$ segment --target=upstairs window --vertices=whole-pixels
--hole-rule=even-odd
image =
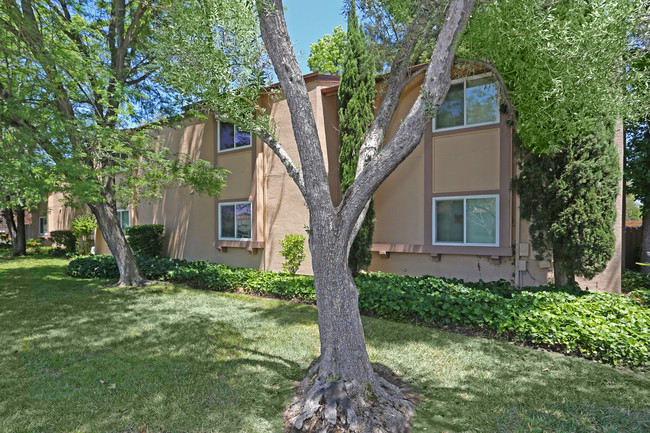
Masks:
[[[499,234],[498,195],[485,195],[483,196],[448,197],[433,199],[433,243],[441,245],[464,245],[487,246],[497,246]]]
[[[127,209],[123,209],[117,211],[121,229],[124,230],[124,229],[129,227],[130,225],[130,211]]]
[[[249,132],[240,131],[237,126],[230,123],[223,122],[219,122],[218,147],[219,152],[223,152],[238,149],[249,147],[252,145],[251,136]]]
[[[482,75],[453,81],[447,95],[436,116],[434,129],[437,130],[457,128],[497,123],[499,118],[498,111],[499,92],[495,78],[491,75]]]
[[[47,216],[40,216],[39,219],[39,235],[45,235],[49,233],[48,228],[48,221]]]
[[[252,202],[231,202],[229,203],[219,203],[219,240],[250,240],[252,237]]]

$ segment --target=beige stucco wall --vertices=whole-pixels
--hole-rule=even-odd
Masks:
[[[499,129],[496,127],[489,130],[470,133],[460,131],[456,134],[438,137],[434,137],[432,155],[433,161],[432,192],[437,193],[445,193],[461,191],[470,191],[493,190],[499,189],[499,157],[500,153],[499,144]]]
[[[149,224],[162,224],[166,227],[163,254],[170,257],[192,260],[205,260],[237,266],[259,267],[262,255],[260,253],[254,254],[246,250],[228,249],[226,253],[217,250],[214,244],[216,231],[216,198],[193,192],[190,188],[175,186],[165,190],[162,195],[162,199],[150,203],[142,202],[132,212],[132,225]],[[210,115],[207,119],[188,121],[185,127],[178,129],[169,128],[162,130],[159,136],[164,144],[174,152],[188,153],[192,158],[201,158],[214,163],[216,151],[216,120]],[[243,194],[236,198],[248,197],[251,189],[251,158],[250,151],[229,155],[227,165],[237,182],[227,179],[231,183],[224,190],[224,195]],[[245,159],[248,163],[241,163]],[[239,183],[246,183],[243,187]]]
[[[279,241],[289,234],[298,234],[307,236],[306,230],[309,226],[309,214],[304,199],[294,182],[288,175],[284,166],[266,145],[264,151],[265,164],[263,173],[265,201],[264,211],[265,269],[274,270],[281,270],[284,259],[279,253],[281,249]],[[307,85],[314,113],[326,169],[330,175],[330,185],[332,189],[336,184],[333,171],[338,165],[332,157],[338,150],[338,138],[333,130],[336,126],[336,105],[332,103],[331,97],[323,96],[322,90],[333,83],[322,84],[314,82]],[[276,136],[294,162],[299,163],[299,156],[293,132],[291,119],[286,99],[281,99],[274,102],[270,109],[270,113],[277,125]],[[298,274],[312,274],[311,256],[307,243],[305,242],[307,257],[299,269]],[[337,198],[338,192],[334,191],[332,195]]]
[[[379,187],[375,194],[375,202],[376,222],[373,243],[421,244],[424,242],[424,159],[424,146],[422,141],[416,148]],[[419,88],[421,81],[416,80],[405,89],[400,103],[387,130],[387,141],[394,136],[413,103],[419,95]]]

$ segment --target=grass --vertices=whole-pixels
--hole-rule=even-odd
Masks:
[[[302,378],[309,363],[318,353],[318,332],[314,307],[240,295],[198,291],[170,285],[123,289],[102,287],[105,281],[76,280],[65,276],[66,260],[34,257],[16,259],[0,258],[0,432],[140,432],[143,425],[148,432],[282,432],[282,411],[292,396],[292,387]],[[414,421],[413,432],[650,432],[650,373],[615,368],[590,361],[535,350],[501,341],[467,337],[419,326],[370,318],[363,318],[370,358],[398,372],[421,396]]]

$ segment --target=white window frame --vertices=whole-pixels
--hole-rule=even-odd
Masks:
[[[218,204],[218,236],[219,240],[238,241],[251,241],[253,233],[254,228],[253,223],[253,206],[251,201],[235,201],[231,202],[222,202]],[[221,216],[221,210],[222,206],[235,206],[239,204],[249,204],[251,207],[251,214],[250,218],[251,224],[251,238],[222,237],[221,225],[222,221]],[[236,212],[235,215],[235,233],[237,233],[237,223]]]
[[[434,197],[432,200],[432,245],[451,246],[474,246],[499,247],[500,232],[500,205],[499,194],[490,194],[486,195],[477,195]],[[467,209],[467,199],[485,199],[487,198],[492,198],[496,199],[496,213],[495,218],[496,230],[495,243],[467,243],[467,217],[466,213]],[[437,215],[436,210],[436,202],[443,201],[457,201],[459,200],[463,200],[463,242],[437,242],[437,223],[436,219]]]
[[[128,214],[129,224],[129,228],[131,223],[130,214],[130,209],[117,209],[118,218],[120,223],[120,227],[124,232],[125,227],[123,227],[122,222],[122,218],[120,213],[122,213],[126,212]]]
[[[467,126],[467,98],[466,94],[467,88],[467,81],[488,77],[495,77],[490,73],[482,74],[466,77],[460,79],[452,80],[450,86],[463,82],[463,125],[442,128],[438,129],[436,128],[437,122],[437,116],[432,123],[432,129],[434,133],[436,132],[453,130],[462,129],[479,126],[499,124],[500,120],[499,104],[497,100],[495,103],[495,121],[490,122],[476,123]],[[498,90],[498,83],[495,78],[495,82]]]
[[[218,121],[217,136],[217,153],[225,153],[243,149],[251,148],[253,139],[251,133],[247,131],[241,131],[249,133],[249,144],[245,146],[241,146],[237,147],[235,142],[238,129],[237,125],[229,122],[223,122],[224,123],[233,124],[233,130],[234,138],[233,136],[234,144],[232,149],[227,149],[221,150],[221,127],[222,121]]]
[[[49,230],[48,218],[47,216],[39,216],[39,235],[45,235],[49,234]],[[42,223],[43,220],[45,220],[45,225],[47,225],[48,227],[45,231],[42,231],[43,224]]]

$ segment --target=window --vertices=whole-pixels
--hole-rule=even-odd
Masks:
[[[249,147],[252,145],[250,133],[241,131],[233,124],[224,122],[219,122],[218,147],[218,151],[221,152]]]
[[[42,216],[40,217],[39,218],[39,234],[41,235],[45,235],[49,233],[48,228],[48,221],[47,216]]]
[[[252,237],[252,206],[251,202],[235,202],[231,203],[219,203],[219,240],[250,240]]]
[[[494,246],[498,245],[499,232],[498,195],[485,195],[481,196],[433,198],[433,243],[441,245],[487,245]]]
[[[129,227],[130,225],[130,212],[127,208],[126,210],[122,209],[117,211],[121,229],[124,230],[124,229]]]
[[[472,77],[453,82],[443,103],[440,108],[436,117],[434,129],[436,130],[488,124],[499,122],[498,109],[499,92],[495,78],[489,74]]]

